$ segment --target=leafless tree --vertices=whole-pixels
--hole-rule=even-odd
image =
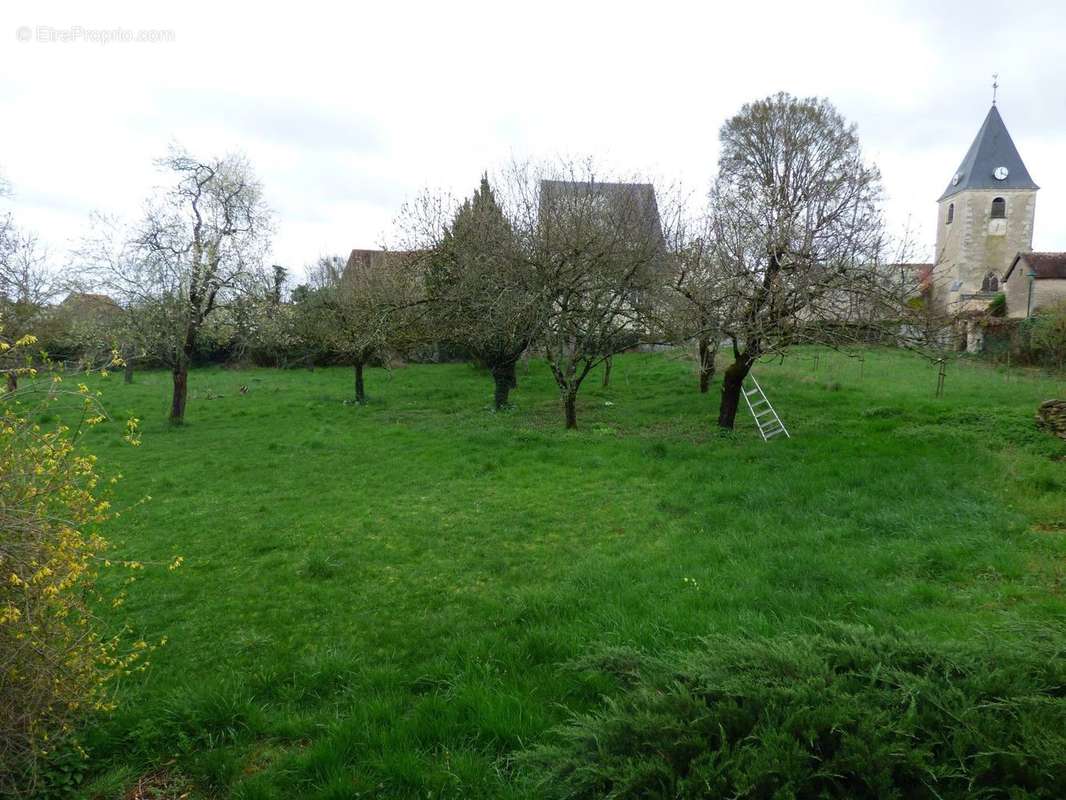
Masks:
[[[12,245],[12,237],[14,230],[14,222],[12,212],[8,210],[0,214],[0,261],[4,260],[9,252]],[[3,174],[0,174],[0,199],[10,198],[12,193],[10,182],[5,178]]]
[[[48,267],[48,254],[35,233],[22,231],[13,228],[0,256],[0,294],[7,303],[29,309],[39,309],[52,300],[60,292],[60,284],[55,275]]]
[[[319,256],[315,262],[306,268],[307,286],[313,289],[320,289],[327,288],[337,285],[343,277],[347,261],[340,255]]]
[[[49,267],[47,254],[35,234],[19,230],[10,220],[0,224],[6,228],[0,232],[0,326],[9,338],[17,339],[27,334],[39,333],[39,328],[47,314],[50,303],[60,291],[60,285],[55,274]],[[4,368],[8,392],[18,389],[18,371]]]
[[[654,188],[649,183],[603,181],[589,162],[566,161],[538,166],[514,164],[505,176],[505,206],[520,249],[528,263],[543,304],[543,324],[537,338],[560,391],[566,428],[577,427],[576,402],[581,383],[595,367],[639,342],[644,334],[643,312],[661,286],[666,269],[663,235]]]
[[[117,251],[121,257],[96,259],[94,279],[127,309],[144,311],[153,324],[149,343],[158,359],[169,366],[174,377],[170,421],[180,425],[185,417],[189,367],[208,322],[229,303],[262,285],[262,260],[271,235],[272,217],[263,199],[262,188],[246,158],[235,154],[202,161],[176,148],[156,163],[172,176],[174,183],[147,202],[143,219],[134,226]],[[101,250],[90,246],[88,252]]]
[[[829,341],[873,312],[868,298],[881,292],[879,272],[886,240],[879,208],[879,172],[864,161],[855,129],[824,99],[798,99],[785,93],[748,104],[722,126],[718,177],[710,195],[717,297],[725,335],[732,344],[733,363],[725,370],[718,423],[722,428],[733,428],[744,381],[756,360],[763,355],[783,352],[792,345],[812,341]]]
[[[76,277],[66,286],[74,292],[90,296],[97,290],[106,291],[117,312],[74,321],[68,333],[76,351],[90,363],[97,363],[104,352],[117,352],[123,361],[125,383],[132,383],[137,364],[147,362],[173,366],[176,336],[174,329],[176,299],[155,286],[137,284],[136,277],[146,272],[139,262],[138,231],[117,217],[94,213],[90,221],[91,231],[70,254]]]
[[[354,371],[354,398],[359,405],[366,402],[364,368],[375,361],[387,364],[396,351],[404,349],[409,337],[412,309],[417,306],[421,288],[416,274],[402,254],[384,252],[375,261],[352,259],[346,264],[340,257],[322,257],[308,271],[310,289],[301,293],[294,307],[295,339],[309,349],[352,366]]]
[[[5,303],[27,307],[41,307],[53,298],[59,290],[58,280],[47,267],[47,252],[35,233],[21,229],[16,225],[13,213],[9,210],[0,215],[0,297]],[[0,174],[0,198],[8,198],[13,195],[9,182]]]
[[[696,345],[698,385],[700,393],[706,393],[715,374],[715,362],[720,343],[723,338],[723,306],[720,295],[721,269],[717,267],[713,233],[709,218],[701,208],[699,215],[691,216],[685,204],[679,203],[672,209],[673,217],[664,226],[670,268],[665,277],[666,284],[659,292],[655,303],[647,308],[647,325],[652,339],[666,343]]]
[[[49,267],[47,252],[36,235],[17,226],[12,210],[0,212],[0,328],[8,338],[14,341],[25,335],[39,333],[38,329],[47,313],[49,304],[59,292],[60,285],[56,275]],[[7,391],[15,391],[18,387],[19,365],[10,363],[14,356],[0,354],[0,369],[4,374]],[[12,194],[10,183],[0,174],[0,198],[10,198]]]

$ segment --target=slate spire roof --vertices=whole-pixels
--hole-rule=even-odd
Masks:
[[[967,189],[1038,189],[1028,172],[996,106],[993,103],[978,133],[957,171],[958,182],[954,184],[954,176],[939,200],[943,200]],[[1003,180],[997,180],[993,173],[999,166],[1008,169],[1008,176]]]

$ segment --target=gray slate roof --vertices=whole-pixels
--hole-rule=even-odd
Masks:
[[[977,135],[957,171],[960,176],[959,182],[953,186],[951,182],[938,200],[942,200],[968,189],[1038,189],[1028,172],[995,104],[990,109]],[[993,171],[1001,165],[1009,170],[1009,176],[1000,182],[993,175]]]

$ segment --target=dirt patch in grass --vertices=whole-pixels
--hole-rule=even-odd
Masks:
[[[1039,533],[1062,534],[1066,533],[1066,522],[1058,521],[1053,522],[1037,523],[1032,524],[1032,530]]]
[[[185,777],[174,771],[169,767],[164,767],[142,775],[124,796],[124,800],[184,800],[191,797],[191,787],[189,782]]]

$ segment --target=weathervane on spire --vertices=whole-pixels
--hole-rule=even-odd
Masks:
[[[995,106],[998,87],[998,73],[994,73],[992,76],[993,78],[993,82],[992,86],[993,90],[993,96],[992,105]]]

